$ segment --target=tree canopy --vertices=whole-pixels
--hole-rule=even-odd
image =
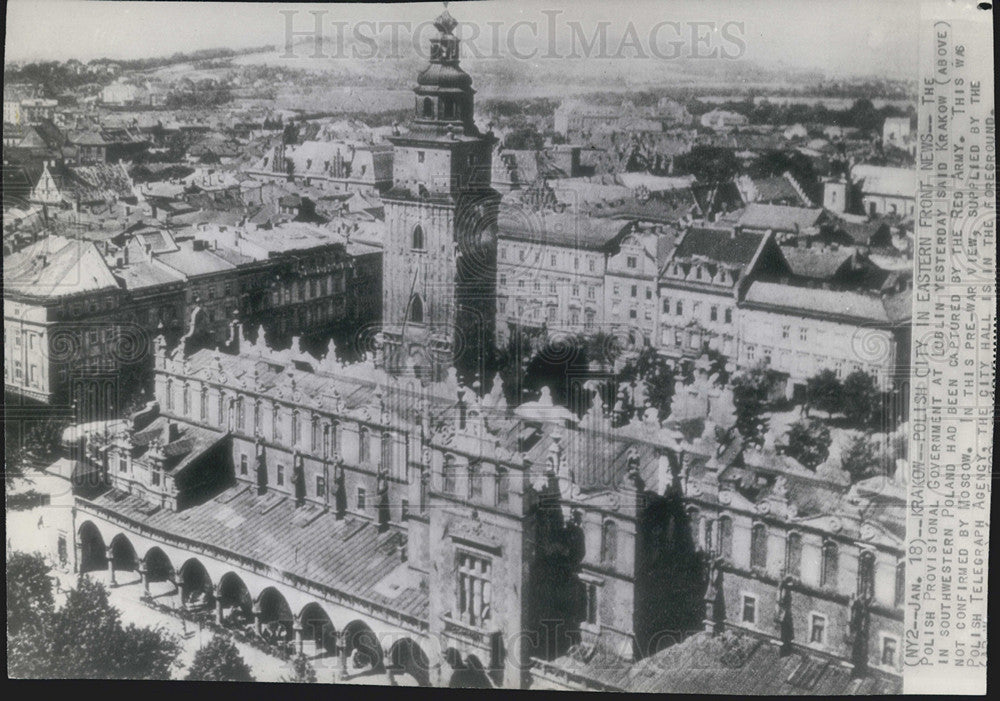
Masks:
[[[15,627],[8,625],[8,665],[11,676],[23,678],[160,679],[168,679],[180,650],[178,640],[161,629],[122,624],[118,610],[111,605],[103,585],[81,577],[76,587],[68,592],[65,603],[58,609],[52,607],[52,583],[47,574],[48,568],[39,555],[22,556],[12,555],[8,560],[8,598],[9,620],[14,619]]]
[[[810,470],[814,470],[828,458],[831,441],[831,435],[829,429],[821,422],[815,419],[805,421],[799,421],[790,426],[787,436],[786,454],[792,457]]]
[[[251,682],[256,681],[250,669],[231,640],[221,635],[215,635],[210,642],[196,652],[186,679],[190,681],[236,681]]]

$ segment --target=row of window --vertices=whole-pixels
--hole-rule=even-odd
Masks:
[[[454,496],[460,496],[471,501],[479,501],[483,499],[483,485],[484,473],[482,463],[474,462],[462,467],[456,466],[453,456],[445,456],[445,460],[442,470],[442,489],[443,493]],[[497,465],[491,476],[494,484],[493,501],[495,506],[502,507],[509,503],[509,476],[506,469]],[[463,472],[465,477],[463,489],[459,489]]]
[[[315,496],[320,499],[325,498],[328,484],[324,475],[315,475]],[[356,487],[356,509],[363,512],[367,507],[367,490],[363,487]],[[249,455],[240,454],[239,474],[243,477],[250,477]],[[284,486],[286,481],[286,469],[284,465],[278,464],[275,471],[275,486]],[[400,504],[402,517],[406,518],[409,513],[409,499],[402,498]]]
[[[826,647],[829,643],[830,626],[827,615],[816,612],[809,612],[807,638],[809,644],[820,647]],[[882,666],[895,669],[898,661],[898,637],[882,634],[879,655],[879,661]],[[757,597],[751,594],[744,593],[742,597],[741,616],[742,623],[750,626],[755,627],[762,621],[760,617],[761,613]]]
[[[508,248],[517,250],[517,262],[527,262],[528,257],[528,252],[526,248],[520,248],[513,246],[509,246],[499,245],[499,254],[500,260],[504,261],[508,260]],[[596,258],[592,257],[587,257],[587,268],[589,272],[596,272],[598,267]],[[558,254],[553,253],[549,255],[549,265],[555,268],[559,267],[558,258]],[[534,262],[542,263],[542,251],[536,250],[532,258]],[[579,255],[573,257],[573,269],[580,270],[581,260]],[[629,258],[628,268],[636,268],[636,262],[635,258]]]
[[[339,443],[339,422],[334,420],[329,423],[322,422],[318,416],[313,415],[307,422],[298,410],[292,410],[291,415],[290,434],[287,441],[291,445],[304,445],[304,432],[308,429],[309,435],[308,445],[312,453],[330,456],[337,452]],[[230,418],[237,429],[246,432],[252,430],[255,435],[262,435],[265,412],[262,403],[258,401],[253,403],[252,424],[248,424],[247,403],[242,396],[230,401]],[[372,436],[369,428],[362,426],[359,430],[359,444],[358,459],[362,464],[372,460]],[[273,404],[270,414],[270,430],[273,441],[283,441],[281,408]],[[198,395],[200,421],[206,423],[210,421],[209,391],[203,387]],[[382,433],[381,456],[382,464],[388,466],[392,464],[392,437],[390,433]],[[186,383],[182,386],[181,395],[183,414],[192,418],[192,391]],[[220,428],[224,425],[225,410],[223,393],[217,393],[217,424]],[[172,379],[168,379],[166,385],[166,406],[168,411],[174,411],[174,392]]]
[[[715,322],[719,321],[719,307],[716,305],[711,305],[709,309],[709,315],[710,321]],[[678,300],[673,303],[674,314],[681,317],[684,313],[684,304],[682,300]],[[662,298],[662,313],[670,315],[672,306],[670,298]],[[723,313],[724,323],[732,323],[732,308],[725,308]],[[699,303],[696,302],[694,306],[694,313],[697,314],[699,310]]]
[[[706,550],[729,560],[733,560],[732,519],[726,515],[714,521],[707,518],[702,519],[703,544]],[[831,540],[826,540],[821,547],[820,586],[834,588],[838,585],[839,563],[839,545]],[[769,532],[766,524],[758,523],[751,528],[750,567],[757,570],[767,570]],[[861,553],[858,560],[857,591],[858,596],[873,596],[876,566],[874,553],[866,550]],[[802,565],[802,535],[796,532],[789,532],[785,540],[785,551],[784,574],[800,578]],[[905,564],[901,562],[896,566],[895,579],[894,606],[902,605],[905,592]],[[697,509],[691,508],[689,513],[694,524],[697,518]]]

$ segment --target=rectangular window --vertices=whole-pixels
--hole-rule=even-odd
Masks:
[[[459,552],[456,556],[458,562],[457,601],[457,611],[459,619],[466,624],[474,626],[481,626],[491,621],[491,562],[485,558]]]
[[[882,639],[881,663],[883,666],[892,667],[896,667],[897,651],[897,646],[898,644],[896,639],[887,636]]]
[[[417,159],[418,163],[424,163],[425,159],[425,152],[423,151],[418,151],[417,154]]]
[[[627,268],[632,269],[637,268],[637,258],[633,256],[629,256],[627,259]]]
[[[241,454],[240,459],[240,474],[246,476],[244,475],[248,475],[248,458],[246,454]]]
[[[635,298],[638,297],[638,289],[637,285],[632,285],[630,291],[631,297]]]
[[[827,622],[826,617],[819,614],[812,614],[810,618],[810,643],[820,645],[826,645],[826,626]]]
[[[782,338],[784,339],[788,339],[790,334],[790,326],[786,325],[782,326]]]
[[[158,470],[154,469],[151,473],[151,484],[154,486],[160,486],[160,474]]]
[[[496,501],[498,506],[503,506],[509,503],[509,482],[507,470],[503,468],[497,468],[496,477]]]
[[[284,466],[279,464],[277,467],[276,485],[280,486],[284,484]]]
[[[481,466],[478,464],[469,465],[468,473],[469,477],[469,500],[481,499],[482,495],[482,475],[480,470]]]
[[[799,339],[804,342],[808,340],[808,329],[802,326],[799,330]]]
[[[125,457],[121,457],[119,463],[119,472],[127,472],[128,468],[127,464],[127,460]]]
[[[321,497],[325,495],[326,489],[325,479],[323,475],[316,475],[316,496]]]
[[[725,312],[725,323],[732,323],[732,310],[730,309],[726,309]]]
[[[718,320],[718,307],[713,305],[710,309],[710,320],[714,322]]]
[[[405,520],[408,516],[409,512],[409,503],[408,499],[401,499],[401,519]]]
[[[366,490],[360,486],[357,490],[357,510],[364,510],[366,507]]]
[[[662,300],[662,312],[665,314],[669,314],[670,310],[670,301],[667,297]]]
[[[585,584],[586,598],[586,607],[585,620],[587,624],[594,625],[598,625],[598,596],[599,588],[597,584],[593,582],[588,582]]]
[[[557,256],[553,254],[554,255],[551,255],[550,261],[552,266],[556,266],[557,264]]]
[[[756,598],[745,594],[743,597],[742,620],[744,623],[748,623],[752,625],[756,625]]]

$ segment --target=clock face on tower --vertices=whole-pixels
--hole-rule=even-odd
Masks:
[[[487,348],[492,349],[495,308],[496,214],[500,196],[490,186],[492,153],[496,138],[480,132],[474,121],[474,93],[471,76],[459,66],[460,42],[453,32],[457,23],[446,10],[433,22],[438,33],[431,41],[429,64],[417,75],[413,119],[407,133],[389,138],[394,147],[393,187],[385,193],[387,241],[383,252],[383,361],[389,371],[432,379],[444,379],[450,366],[477,366]]]

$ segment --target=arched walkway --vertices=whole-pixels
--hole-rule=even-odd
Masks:
[[[113,565],[116,572],[133,571],[138,571],[139,560],[138,556],[131,542],[125,535],[120,533],[113,538],[110,545]]]
[[[430,664],[427,656],[417,643],[408,637],[395,642],[390,649],[388,655],[389,665],[396,674],[408,674],[415,679],[419,686],[430,686]]]
[[[379,670],[383,668],[383,655],[381,646],[377,637],[367,624],[359,620],[353,620],[344,629],[344,636],[346,648],[346,653],[353,664],[355,673],[367,670]]]
[[[222,622],[231,626],[250,625],[253,621],[253,601],[247,586],[239,576],[229,571],[219,579],[217,595],[222,609]]]
[[[107,569],[107,558],[105,542],[98,528],[90,521],[85,521],[79,529],[80,565],[79,572],[83,573]]]
[[[165,552],[158,547],[154,546],[148,550],[142,560],[141,567],[145,574],[145,588],[148,594],[155,598],[166,596],[172,596],[176,591],[176,573],[172,564]]]
[[[175,571],[171,562],[167,555],[158,547],[154,546],[148,550],[143,560],[149,582],[164,582],[173,581],[174,577]]]
[[[302,627],[302,635],[305,653],[317,656],[333,656],[337,650],[337,640],[336,631],[328,614],[317,603],[313,602],[306,605],[299,614],[299,622]]]
[[[257,602],[260,618],[261,627],[260,632],[265,639],[281,642],[290,641],[292,637],[294,621],[290,606],[284,596],[275,587],[268,587],[261,592]]]
[[[212,582],[208,573],[204,566],[199,560],[193,558],[186,561],[180,569],[179,585],[181,590],[181,599],[183,604],[194,607],[212,605],[214,598]]]

